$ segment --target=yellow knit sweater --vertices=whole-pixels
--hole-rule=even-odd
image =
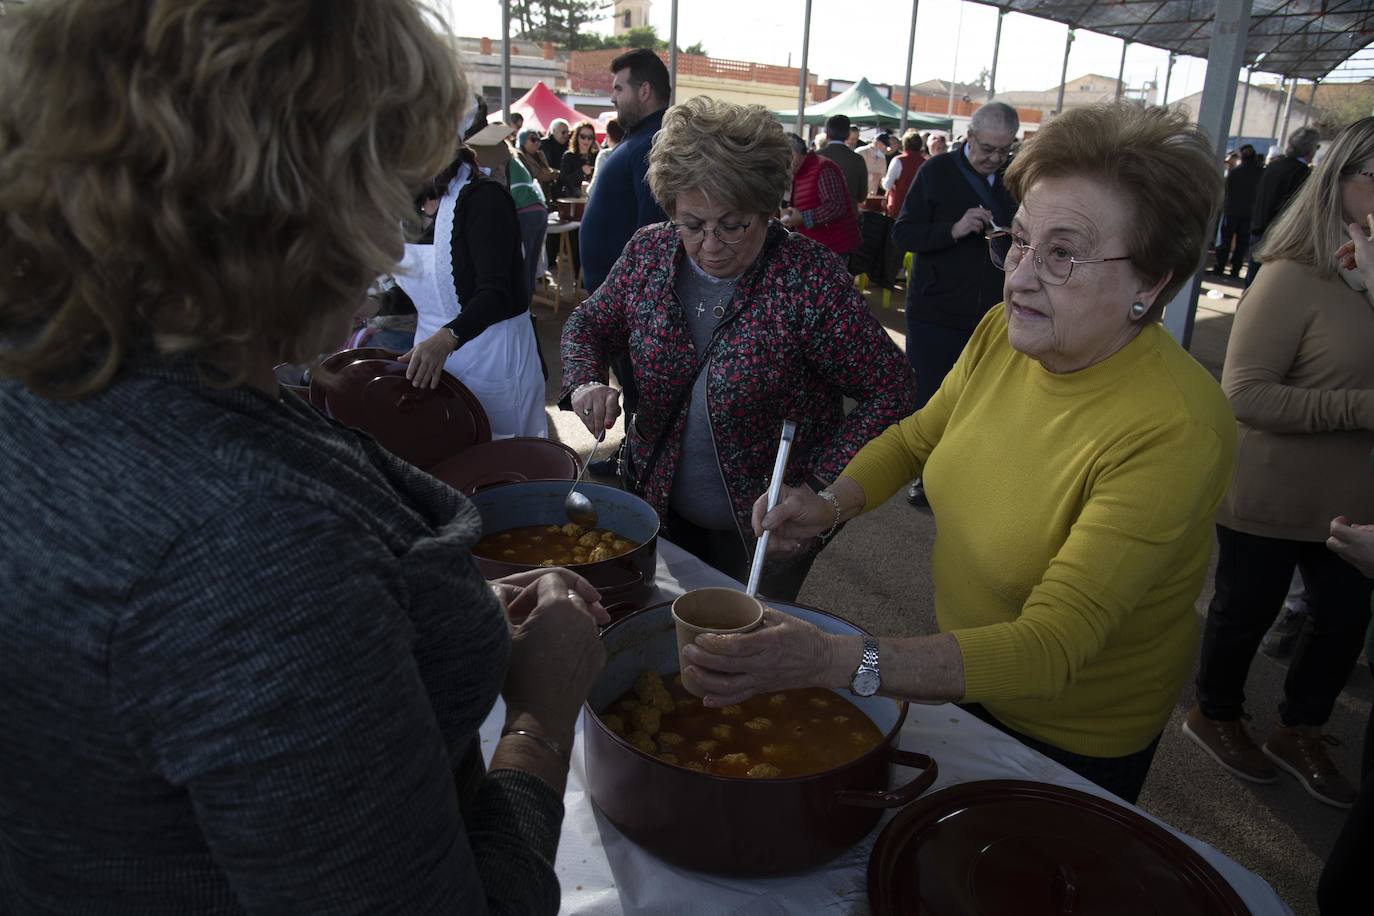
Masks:
[[[1129,344],[1101,364],[1058,376],[1008,346],[1005,316],[1000,305],[985,316],[952,372],[926,407],[885,431],[857,454],[844,472],[862,487],[870,510],[915,476],[922,476],[939,527],[932,558],[938,627],[955,635],[963,655],[967,701],[980,703],[1013,729],[1076,753],[1103,758],[1141,750],[1160,733],[1194,664],[1199,626],[1194,607],[1209,562],[1214,513],[1230,482],[1235,456],[1235,421],[1216,381],[1157,325],[1149,325]]]

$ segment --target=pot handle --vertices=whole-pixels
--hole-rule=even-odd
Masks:
[[[889,746],[888,759],[890,763],[924,770],[919,776],[906,784],[897,788],[881,791],[865,791],[848,789],[837,792],[837,800],[842,804],[870,808],[894,808],[903,806],[913,801],[931,786],[938,777],[938,765],[934,759],[925,754],[899,750]]]

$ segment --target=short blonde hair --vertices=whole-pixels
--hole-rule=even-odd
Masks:
[[[1341,186],[1344,181],[1354,179],[1363,163],[1374,157],[1374,117],[1366,117],[1352,124],[1340,133],[1326,154],[1272,225],[1267,228],[1255,255],[1257,261],[1291,260],[1309,267],[1324,279],[1332,279],[1337,272],[1333,253],[1348,240],[1343,209]]]
[[[284,362],[314,358],[324,333],[357,307],[377,275],[391,271],[403,252],[403,222],[413,219],[415,191],[451,159],[467,90],[452,53],[413,0],[252,0],[184,0],[174,3],[113,3],[108,0],[45,0],[0,19],[0,297],[0,371],[48,397],[82,397],[104,388],[131,354],[183,353],[239,384],[265,352]]]
[[[791,148],[779,122],[768,110],[758,105],[742,105],[699,96],[668,109],[651,148],[647,178],[654,198],[669,216],[674,216],[679,195],[699,191],[732,211],[773,215],[790,185]]]
[[[1221,204],[1223,184],[1210,140],[1198,128],[1190,126],[1186,114],[1163,107],[1124,102],[1074,108],[1050,121],[1027,141],[1006,172],[1005,183],[1019,201],[1041,179],[1080,177],[1098,180],[1122,196],[1130,207],[1126,244],[1134,270],[1148,284],[1170,275],[1146,318],[1159,321],[1165,305],[1190,280],[1205,255],[1211,224]]]

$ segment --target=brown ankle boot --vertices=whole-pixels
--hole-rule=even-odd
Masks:
[[[1182,732],[1226,769],[1239,778],[1258,783],[1273,783],[1279,779],[1279,775],[1252,741],[1241,720],[1214,720],[1203,714],[1198,705],[1193,704],[1182,726]]]
[[[1332,737],[1323,735],[1320,726],[1287,726],[1279,724],[1262,746],[1264,754],[1278,766],[1298,779],[1308,794],[1320,801],[1339,808],[1351,808],[1356,797],[1356,790],[1339,772],[1326,753],[1324,745],[1339,743]]]

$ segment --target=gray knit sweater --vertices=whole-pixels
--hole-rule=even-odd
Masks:
[[[483,772],[475,735],[502,683],[509,647],[506,619],[467,552],[481,525],[472,504],[448,487],[396,460],[370,440],[323,419],[294,395],[281,402],[250,390],[209,388],[189,366],[152,363],[125,372],[106,392],[74,403],[47,402],[12,381],[0,381],[0,841],[0,913],[183,914],[290,913],[554,913],[560,896],[552,865],[563,808],[557,794],[537,778],[515,771]]]

